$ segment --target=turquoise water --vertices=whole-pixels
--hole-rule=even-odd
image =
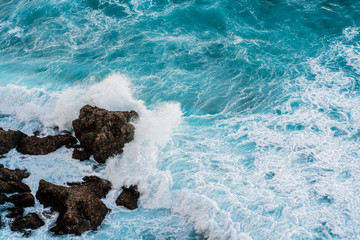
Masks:
[[[360,70],[360,3],[356,1],[259,0],[255,1],[205,0],[0,0],[0,126],[7,129],[19,129],[29,134],[40,128],[44,134],[53,134],[53,125],[68,130],[82,105],[91,104],[113,110],[137,110],[141,119],[136,123],[136,139],[126,146],[123,155],[110,160],[104,167],[92,161],[82,162],[71,159],[71,151],[65,148],[45,156],[25,157],[13,150],[0,162],[9,167],[27,168],[33,174],[26,180],[35,194],[40,178],[59,184],[80,179],[84,175],[95,174],[113,181],[115,188],[104,201],[113,209],[97,232],[88,232],[78,239],[360,239],[360,227],[360,106],[359,84]],[[123,184],[138,184],[142,193],[139,210],[131,211],[115,206],[114,202]],[[54,237],[47,233],[56,216],[46,218],[46,225],[33,233],[31,239],[66,239],[74,236]],[[11,232],[7,225],[0,230],[0,239],[20,239],[21,235]],[[42,206],[38,203],[30,211],[42,212]]]

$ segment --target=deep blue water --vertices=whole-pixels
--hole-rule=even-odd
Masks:
[[[0,128],[19,129],[29,134],[38,129],[45,134],[53,134],[52,127],[71,130],[71,123],[83,105],[90,104],[113,110],[137,110],[140,114],[140,121],[136,123],[136,139],[126,146],[124,154],[108,161],[107,166],[97,165],[95,161],[79,162],[71,158],[71,151],[65,148],[45,156],[23,156],[13,150],[0,162],[8,167],[28,168],[32,175],[27,181],[35,194],[41,177],[58,185],[68,181],[77,181],[84,175],[95,174],[113,181],[115,188],[104,201],[113,209],[97,232],[88,232],[78,239],[360,239],[360,84],[360,2],[347,0],[317,1],[291,0],[99,0],[0,0]],[[122,185],[138,183],[142,192],[139,209],[130,211],[117,207],[114,202]],[[31,239],[54,239],[46,230],[54,223],[54,217],[46,219],[46,225],[32,234]],[[0,239],[20,239],[21,235],[10,231],[5,219],[6,212],[1,212],[4,225],[0,230]],[[35,207],[27,210],[41,212],[43,206],[37,203]],[[76,238],[63,236],[55,239]]]

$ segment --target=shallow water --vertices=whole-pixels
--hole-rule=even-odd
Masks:
[[[65,148],[45,156],[22,156],[13,149],[1,163],[8,167],[28,168],[32,175],[26,181],[35,194],[40,178],[59,184],[69,181],[77,181],[84,175],[94,174],[111,180],[115,188],[104,201],[112,210],[98,231],[85,233],[82,237],[67,236],[55,237],[45,231],[55,222],[56,215],[48,218],[45,226],[34,232],[30,239],[76,238],[83,239],[354,239],[360,238],[360,174],[359,147],[360,109],[359,105],[360,45],[360,3],[356,1],[312,1],[290,0],[286,1],[150,0],[70,0],[55,1],[2,0],[0,4],[0,126],[6,129],[19,129],[30,135],[36,129],[52,135],[54,126],[69,130],[81,107],[86,103],[113,110],[137,110],[141,119],[136,123],[135,140],[126,145],[124,154],[116,157],[103,166],[92,160],[83,162],[71,159],[71,151]],[[115,206],[114,202],[122,185],[138,184],[142,193],[139,210],[131,211]],[[0,230],[0,239],[20,239],[21,235],[10,231],[7,225]],[[27,211],[41,212],[43,206],[38,203]],[[7,213],[1,212],[2,220]]]

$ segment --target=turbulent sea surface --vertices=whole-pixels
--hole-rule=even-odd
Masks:
[[[32,174],[25,181],[35,194],[40,178],[59,184],[80,180],[83,176],[94,174],[111,180],[115,187],[104,201],[112,210],[97,232],[87,232],[81,236],[53,236],[47,231],[56,219],[56,215],[46,219],[46,225],[35,231],[29,239],[198,239],[240,239],[360,239],[360,1],[350,0],[123,0],[0,0],[0,127],[25,131],[28,135],[39,128],[44,134],[54,134],[53,126],[71,131],[71,121],[77,117],[81,107],[87,103],[112,110],[137,110],[141,119],[136,124],[135,140],[126,145],[124,153],[99,166],[94,160],[80,162],[71,158],[72,151],[64,147],[46,156],[24,156],[12,149],[0,163],[11,168],[27,168]],[[123,185],[138,184],[142,193],[139,209],[131,211],[115,206],[115,199]],[[0,239],[22,239],[21,234],[9,231],[10,220],[5,218],[7,205],[0,207],[3,225],[0,229]],[[37,202],[35,208],[27,208],[27,212],[42,212],[43,206]]]

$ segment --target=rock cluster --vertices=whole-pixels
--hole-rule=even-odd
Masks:
[[[36,213],[29,213],[27,216],[23,217],[24,209],[22,209],[26,207],[30,207],[35,205],[35,200],[34,196],[30,192],[30,188],[26,184],[22,182],[23,179],[29,177],[30,174],[25,170],[16,169],[14,170],[6,168],[0,164],[0,205],[7,203],[5,202],[10,202],[14,204],[15,208],[7,209],[11,212],[5,216],[11,218],[16,218],[11,226],[11,230],[16,231],[22,232],[26,235],[31,233],[31,229],[35,229],[45,224]],[[14,193],[18,192],[18,193],[8,197],[3,193]]]
[[[6,193],[25,192],[29,192],[31,191],[29,187],[24,183],[21,181],[25,178],[29,177],[30,175],[26,170],[22,170],[18,169],[13,170],[6,168],[4,168],[4,166],[0,164],[0,193]],[[1,200],[4,197],[0,197]]]
[[[130,122],[131,119],[139,116],[135,111],[111,111],[87,105],[81,108],[79,118],[73,121],[73,128],[76,136],[80,142],[80,146],[85,150],[81,151],[74,151],[73,157],[76,158],[83,159],[92,154],[95,160],[101,163],[103,163],[110,157],[123,152],[123,148],[125,144],[133,140],[135,127]]]
[[[105,163],[108,158],[123,152],[124,145],[133,140],[135,127],[129,122],[139,116],[135,111],[111,111],[87,105],[80,110],[79,118],[73,121],[73,128],[77,139],[68,132],[53,136],[39,137],[40,133],[35,131],[34,136],[29,136],[19,131],[5,130],[0,127],[0,156],[9,152],[12,148],[16,148],[18,152],[31,155],[42,155],[50,153],[65,145],[74,148],[73,158],[84,160],[89,159],[91,155],[100,163]],[[59,213],[56,223],[50,230],[56,235],[71,234],[79,235],[88,230],[95,230],[99,227],[110,210],[100,199],[105,197],[112,187],[110,182],[95,176],[85,176],[82,182],[73,182],[63,186],[53,184],[44,180],[40,180],[36,196],[40,203]],[[30,213],[23,217],[25,207],[35,206],[35,199],[29,187],[21,181],[31,175],[25,170],[9,169],[0,164],[0,205],[10,202],[15,206],[8,209],[7,218],[15,218],[11,225],[11,230],[21,232],[26,235],[31,233],[31,230],[44,226],[44,221],[35,213]],[[131,209],[136,209],[140,194],[136,185],[128,187],[123,187],[123,191],[116,200],[116,204]],[[76,145],[78,139],[81,145]],[[16,193],[11,196],[5,194]]]

